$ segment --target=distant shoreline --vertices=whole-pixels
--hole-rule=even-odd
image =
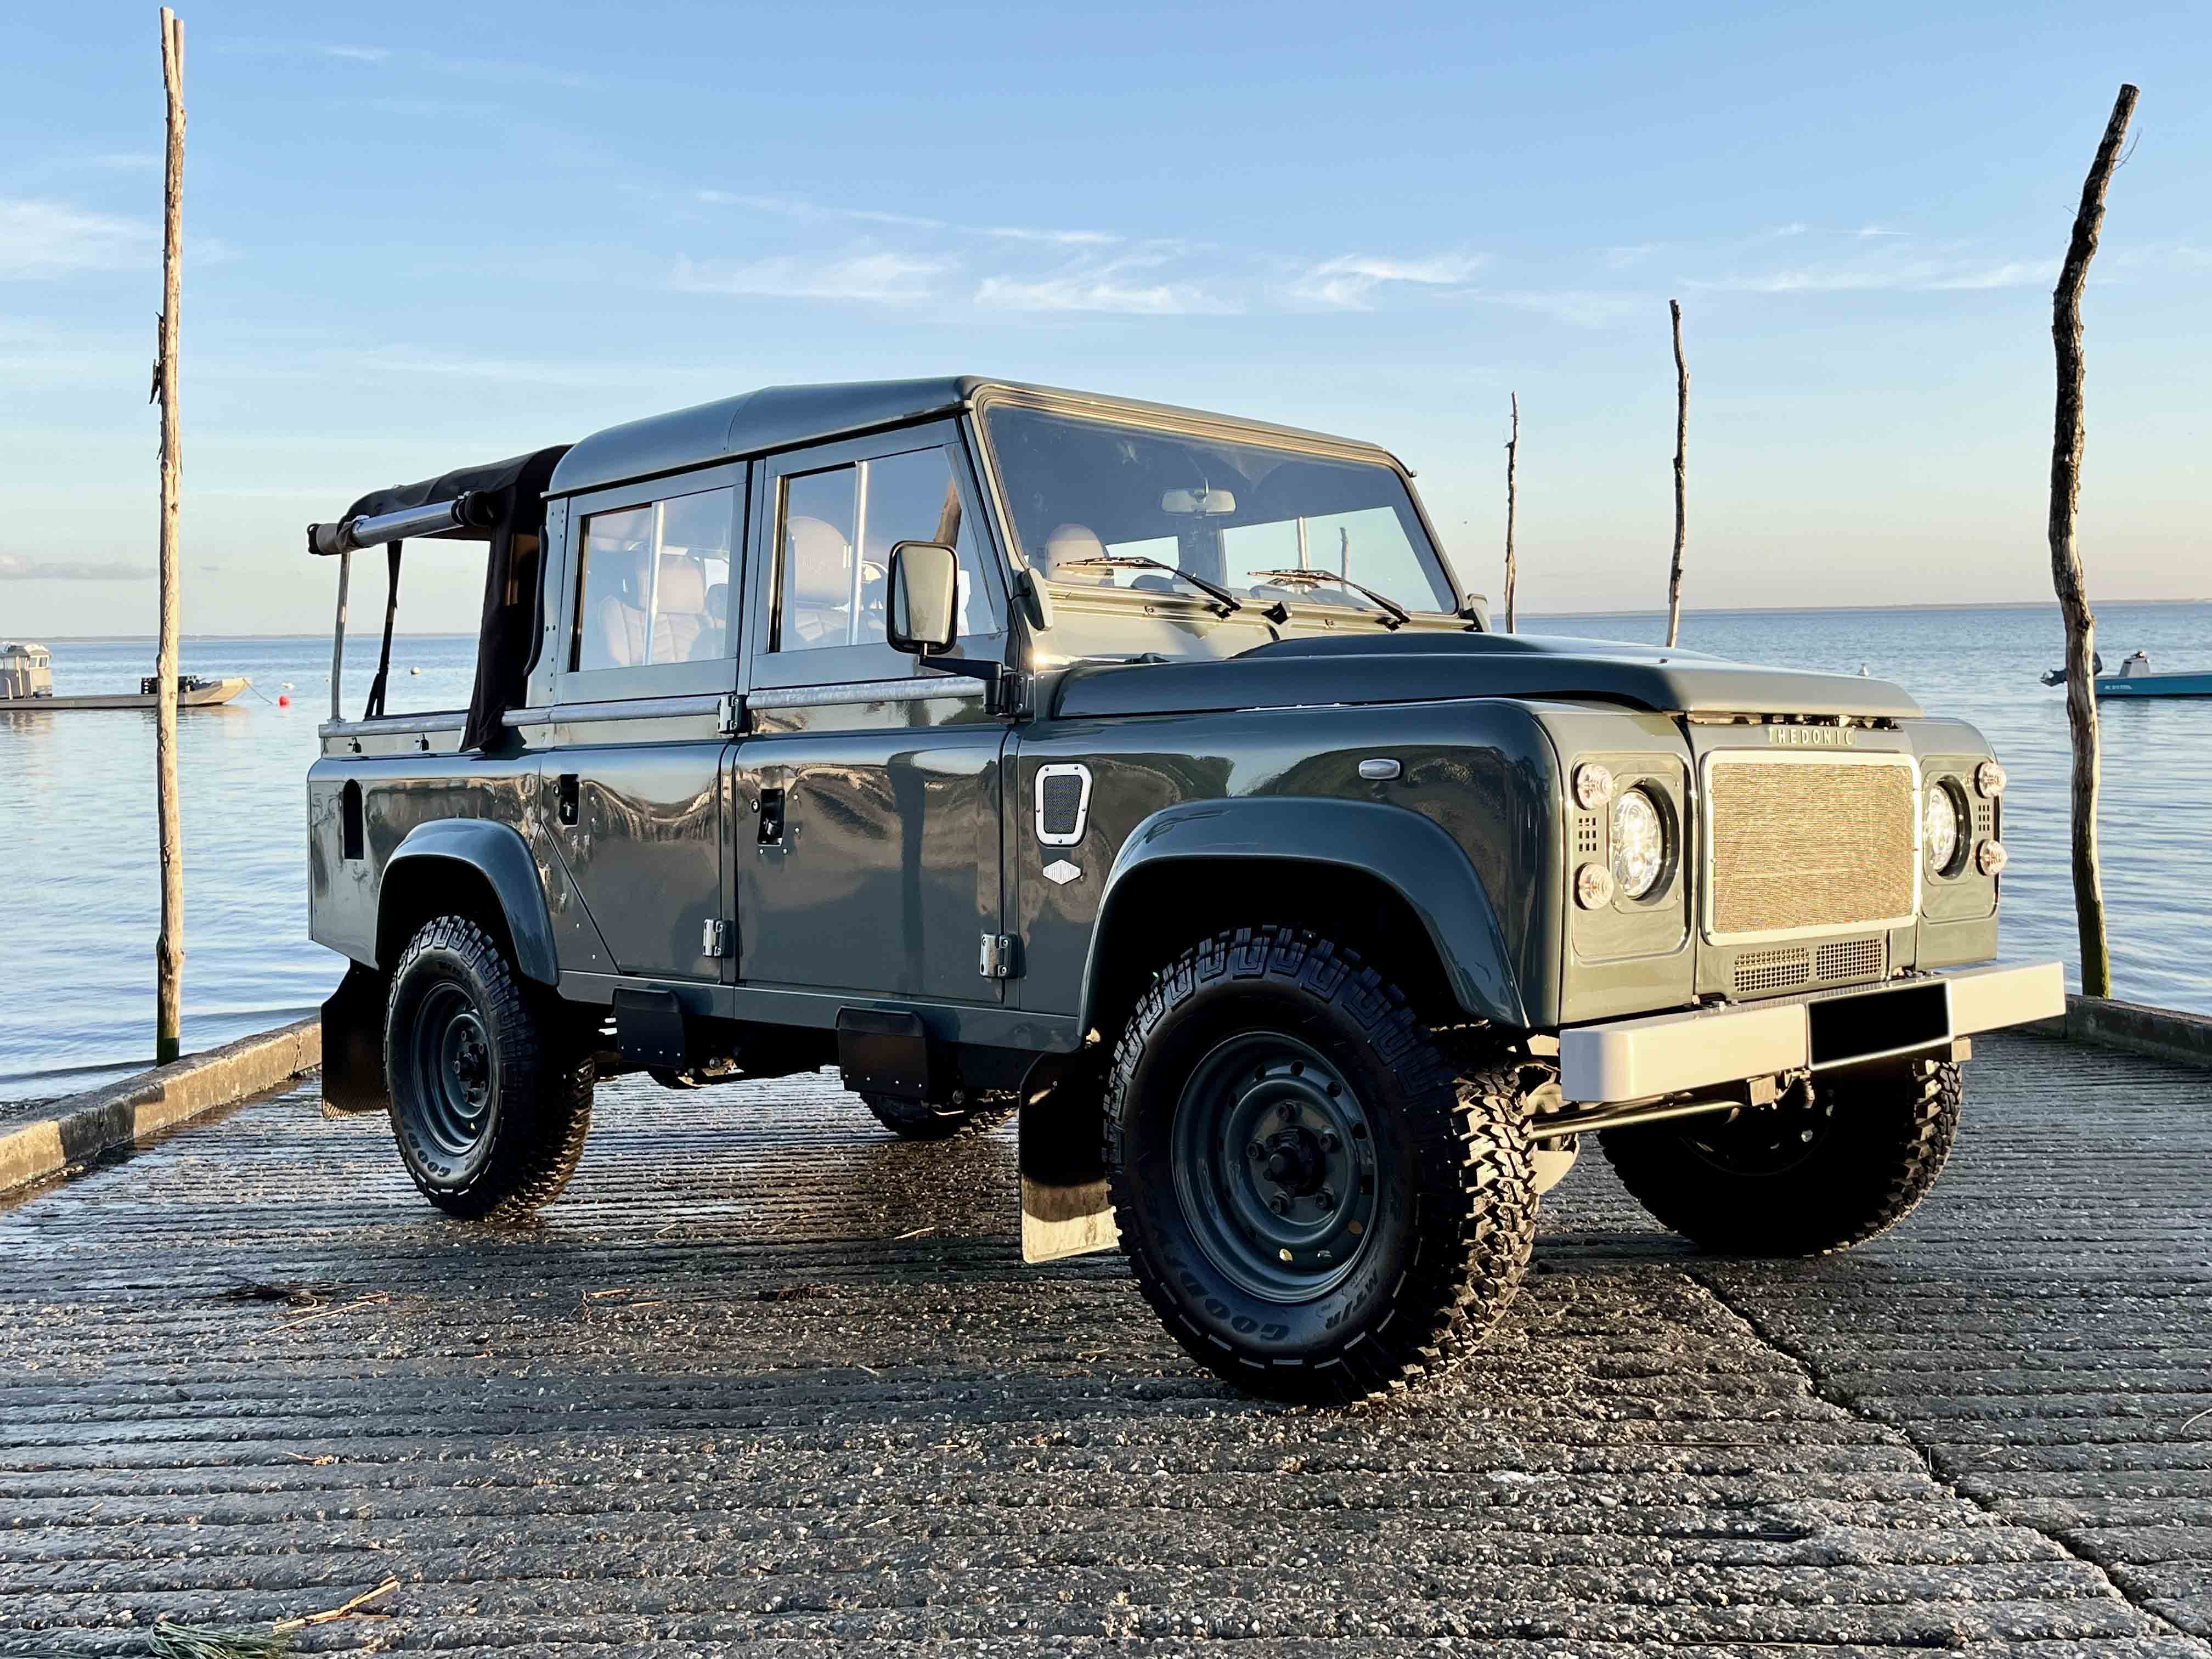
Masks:
[[[1686,620],[1703,616],[1719,617],[2004,611],[2057,611],[2056,600],[1891,605],[1716,607],[1685,610]],[[1664,610],[1624,610],[1555,611],[1535,610],[1524,612],[1528,617],[1548,619],[1611,618],[1664,618]],[[185,642],[234,640],[328,640],[325,631],[273,633],[235,632],[187,633],[180,636]],[[2100,610],[2190,606],[2212,604],[2212,597],[2195,599],[2100,600]],[[33,629],[30,635],[46,642],[93,643],[123,643],[155,639],[153,635],[75,635],[62,634],[39,635]],[[394,639],[473,639],[477,635],[469,631],[398,632]]]

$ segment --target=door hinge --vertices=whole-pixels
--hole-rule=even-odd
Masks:
[[[1019,976],[1018,939],[1013,935],[985,933],[981,934],[979,973],[987,979],[1001,980]]]
[[[703,923],[701,955],[712,958],[722,958],[729,953],[730,924],[724,920],[709,920]]]
[[[742,723],[744,703],[742,694],[733,692],[723,695],[719,711],[720,730],[727,735],[738,733]]]

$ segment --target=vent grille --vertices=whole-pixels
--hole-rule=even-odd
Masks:
[[[1710,927],[1715,938],[1869,927],[1911,920],[1916,909],[1918,847],[1915,775],[1909,761],[1781,759],[1723,754],[1713,757],[1708,769],[1711,844]]]
[[[1595,857],[1601,850],[1600,824],[1596,814],[1578,812],[1575,817],[1575,839],[1577,857]]]
[[[1821,981],[1863,980],[1881,977],[1885,962],[1885,940],[1878,938],[1822,945],[1816,957],[1816,975]]]
[[[1738,957],[1733,972],[1735,994],[1743,995],[1789,989],[1808,984],[1812,977],[1811,951],[1802,947],[1747,951]]]
[[[1071,846],[1081,841],[1085,833],[1092,778],[1087,768],[1080,764],[1063,763],[1041,768],[1036,777],[1036,830],[1039,843],[1047,846]]]

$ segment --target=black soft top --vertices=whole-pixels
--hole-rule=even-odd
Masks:
[[[454,499],[465,494],[506,493],[494,521],[482,527],[472,526],[442,532],[439,538],[494,540],[503,526],[543,528],[544,496],[556,465],[570,446],[558,445],[492,463],[459,468],[429,479],[372,490],[357,500],[347,510],[344,518],[369,517]]]
[[[439,532],[431,538],[489,542],[477,672],[462,747],[486,750],[501,741],[504,712],[525,701],[528,670],[538,635],[539,581],[543,567],[545,494],[556,467],[570,447],[561,444],[493,463],[456,469],[435,477],[372,491],[353,502],[346,517],[371,517],[451,500],[472,492],[481,498],[470,524]],[[387,612],[384,658],[371,694],[371,712],[382,713],[384,677],[388,671],[391,617]],[[398,560],[395,551],[391,577],[396,599]]]

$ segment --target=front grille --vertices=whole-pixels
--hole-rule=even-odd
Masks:
[[[1913,917],[1917,900],[1918,845],[1915,774],[1908,757],[1819,758],[1723,752],[1710,757],[1707,769],[1709,851],[1708,930],[1716,939],[1899,924]]]
[[[1860,980],[1881,977],[1885,958],[1884,939],[1878,938],[1822,945],[1816,957],[1816,975],[1821,981]]]

